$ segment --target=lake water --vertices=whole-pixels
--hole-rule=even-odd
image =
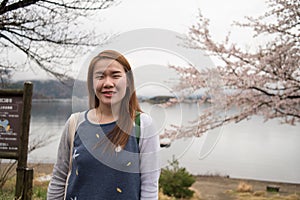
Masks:
[[[199,138],[188,138],[178,140],[172,143],[170,147],[161,149],[161,164],[164,168],[173,157],[179,159],[180,166],[186,167],[188,171],[194,174],[221,175],[232,177],[295,183],[300,183],[300,126],[281,125],[277,120],[272,120],[264,123],[262,117],[254,117],[250,120],[241,122],[237,124],[233,124],[227,125],[215,130],[211,131]],[[59,101],[55,102],[33,102],[30,132],[30,141],[42,138],[46,145],[33,151],[29,156],[29,162],[46,162],[51,163],[55,162],[56,158],[58,144],[61,133],[66,120],[72,112],[72,102],[68,101]],[[141,104],[144,111],[150,114],[155,119],[162,131],[171,124],[186,124],[197,116],[199,109],[196,104],[181,104],[177,106],[165,109],[157,106],[146,103]],[[54,136],[50,139],[46,137]]]

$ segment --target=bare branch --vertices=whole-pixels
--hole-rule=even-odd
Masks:
[[[0,15],[4,14],[10,11],[16,10],[22,8],[24,8],[33,4],[34,4],[40,0],[25,0],[21,1],[5,6],[7,2],[6,1],[3,7],[2,5],[3,1],[1,4]]]
[[[9,1],[3,0],[0,5],[0,50],[9,48],[12,53],[17,52],[25,53],[28,59],[23,61],[23,64],[19,63],[19,66],[24,67],[27,62],[31,68],[38,67],[55,77],[62,80],[63,76],[69,77],[66,73],[72,64],[79,56],[83,55],[89,51],[91,47],[98,46],[104,43],[107,39],[107,35],[101,34],[96,34],[93,28],[82,28],[82,20],[88,20],[85,16],[90,16],[99,10],[106,9],[114,3],[114,0],[85,0],[81,1],[77,0],[64,1],[40,0],[29,0]],[[0,54],[0,62],[4,65],[9,57]]]

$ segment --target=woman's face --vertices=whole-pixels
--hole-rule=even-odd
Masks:
[[[100,105],[108,105],[113,106],[120,103],[124,97],[126,93],[127,82],[126,79],[126,74],[123,66],[118,62],[114,60],[110,59],[102,59],[98,61],[97,61],[94,67],[93,76],[93,87],[96,95],[100,102]]]

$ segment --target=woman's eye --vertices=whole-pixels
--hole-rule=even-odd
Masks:
[[[96,79],[100,80],[98,79],[103,79],[105,77],[102,75],[98,75],[94,78]]]
[[[114,75],[113,78],[121,78],[123,76],[119,75]]]

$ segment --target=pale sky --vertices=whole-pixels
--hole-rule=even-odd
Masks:
[[[230,26],[234,20],[238,20],[243,19],[244,16],[256,16],[264,12],[266,5],[264,0],[228,0],[224,1],[216,0],[165,0],[161,1],[155,0],[124,0],[117,5],[102,12],[102,18],[104,21],[100,24],[102,29],[114,32],[118,31],[122,32],[140,28],[164,28],[182,33],[186,33],[189,27],[196,22],[196,17],[200,8],[203,15],[211,20],[212,32],[219,40],[230,28]]]
[[[96,27],[97,32],[102,33],[122,34],[127,32],[145,28],[152,28],[172,31],[181,34],[187,33],[189,27],[196,22],[196,17],[200,8],[203,15],[211,20],[211,32],[214,38],[220,41],[224,39],[229,30],[235,30],[231,25],[233,21],[241,21],[244,16],[256,16],[261,14],[265,11],[266,7],[264,0],[228,0],[224,1],[216,0],[165,0],[161,1],[155,0],[124,0],[105,10],[99,12],[98,15],[93,17],[94,21],[91,25]],[[17,74],[13,77],[14,80],[27,78],[30,79],[38,79],[47,77],[44,73],[36,69],[34,74],[30,71]],[[249,31],[244,31],[240,30],[236,32],[232,31],[232,38],[237,42],[243,44],[248,42],[249,35]],[[149,61],[141,57],[139,52],[139,56],[135,58],[134,54],[130,55],[132,60],[145,60],[145,63],[139,63],[139,65],[148,65]],[[72,67],[78,68],[86,62],[87,57],[83,57],[81,63],[77,63]],[[171,61],[167,60],[164,64],[170,63]],[[156,64],[154,56],[152,60]]]

